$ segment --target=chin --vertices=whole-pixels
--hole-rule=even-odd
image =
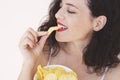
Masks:
[[[60,38],[56,38],[56,41],[61,42],[66,42],[66,41]]]
[[[63,37],[61,37],[55,36],[55,39],[59,42],[67,42],[65,41],[68,40]]]
[[[55,36],[55,39],[59,42],[71,42],[71,40],[66,37],[61,37]]]

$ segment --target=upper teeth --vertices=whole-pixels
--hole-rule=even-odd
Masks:
[[[59,25],[57,25],[63,29],[67,27],[60,25]]]

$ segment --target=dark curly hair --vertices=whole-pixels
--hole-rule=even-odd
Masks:
[[[120,61],[120,58],[119,60],[118,56],[120,52],[120,0],[87,0],[88,4],[87,5],[91,12],[91,14],[93,17],[97,17],[103,15],[107,17],[107,22],[103,29],[99,31],[93,33],[93,34],[92,38],[90,42],[86,48],[84,52],[83,57],[84,62],[88,67],[93,69],[93,72],[100,73],[104,71],[107,66],[110,68],[117,66],[117,65]],[[47,31],[51,26],[55,26],[57,25],[56,22],[55,14],[56,14],[60,7],[60,4],[61,0],[53,0],[53,1],[50,6],[49,10],[49,14],[48,18],[38,29],[38,31],[43,31],[41,30]],[[47,40],[46,44],[44,45],[48,48],[44,48],[44,50],[48,52],[53,48],[53,51],[52,56],[56,56],[58,53],[60,49],[59,43],[56,41],[55,37],[55,33],[54,31]]]

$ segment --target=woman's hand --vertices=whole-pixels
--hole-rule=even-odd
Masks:
[[[36,60],[38,59],[43,50],[43,48],[47,38],[48,38],[47,32],[43,31],[41,32],[37,32],[35,31],[31,28],[29,28],[23,35],[20,41],[19,46],[21,52],[24,58],[24,62],[26,63],[26,62],[32,65],[35,65]],[[40,36],[41,36],[41,40],[40,38],[39,43],[37,37]]]

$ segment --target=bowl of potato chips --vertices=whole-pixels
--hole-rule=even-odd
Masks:
[[[65,66],[61,65],[50,65],[43,67],[40,66],[42,65],[38,65],[36,74],[35,75],[35,79],[33,80],[79,80],[77,78],[77,74],[71,69]]]

